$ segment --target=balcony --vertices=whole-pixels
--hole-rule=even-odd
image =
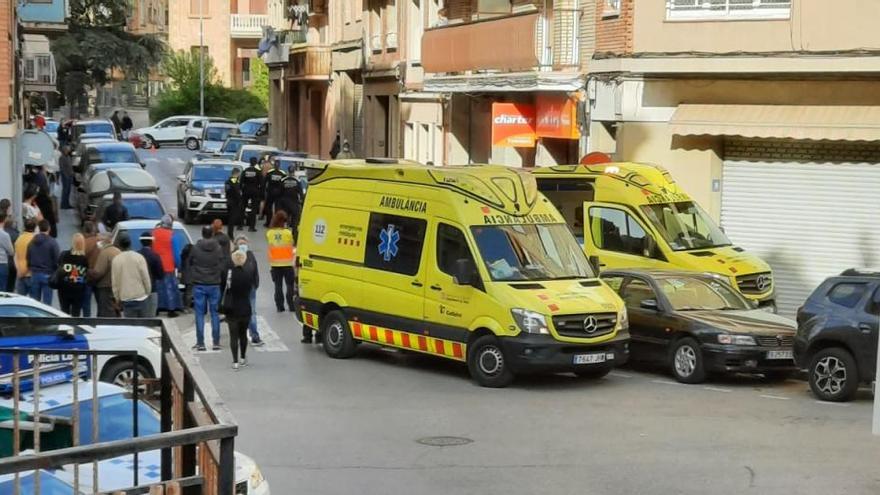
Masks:
[[[52,92],[56,91],[56,69],[53,55],[50,53],[25,53],[22,60],[24,89],[27,91],[46,92]]]
[[[291,48],[290,61],[290,72],[288,76],[288,80],[328,80],[330,75],[331,55],[330,47],[324,46],[305,45],[298,48]]]
[[[67,0],[44,0],[40,1],[24,0],[18,3],[17,13],[22,32],[25,34],[39,34],[50,35],[66,31],[67,30],[66,19],[69,13],[69,8]]]
[[[265,14],[232,14],[230,17],[230,34],[232,38],[245,39],[258,39],[262,38],[262,28],[269,25],[269,16]]]

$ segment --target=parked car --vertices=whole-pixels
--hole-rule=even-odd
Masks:
[[[212,154],[219,152],[229,136],[233,134],[236,130],[236,126],[234,123],[222,122],[209,122],[204,128],[202,134],[198,137],[197,147],[201,153]]]
[[[86,182],[97,173],[109,170],[130,169],[143,169],[143,165],[139,163],[124,162],[120,163],[114,163],[97,163],[90,166],[88,170],[83,176],[83,181]]]
[[[274,147],[256,144],[246,144],[241,147],[236,154],[234,160],[241,163],[244,166],[248,166],[252,156],[260,160],[266,155],[278,155],[282,151]]]
[[[55,136],[60,125],[60,121],[53,119],[46,119],[45,122],[44,131],[55,137]]]
[[[87,183],[83,183],[77,190],[76,203],[81,220],[89,219],[94,217],[101,202],[107,197],[111,197],[115,192],[126,193],[146,193],[155,194],[160,189],[154,177],[144,170],[132,169],[119,169],[100,172],[93,175]]]
[[[78,155],[74,165],[74,171],[80,175],[80,177],[85,177],[91,165],[99,163],[139,163],[143,169],[146,165],[142,162],[135,149],[130,143],[114,141],[112,142],[102,142],[80,145],[78,148]]]
[[[152,220],[158,223],[166,213],[166,209],[157,195],[152,193],[129,193],[121,193],[122,204],[126,207],[129,214],[129,219],[134,220]],[[93,215],[96,221],[99,222],[99,229],[103,232],[109,231],[102,221],[105,211],[112,203],[112,194],[107,194],[100,198]]]
[[[239,125],[239,134],[256,138],[259,144],[267,144],[270,126],[269,119],[264,117],[262,118],[254,118],[246,120]]]
[[[171,143],[178,144],[184,142],[186,130],[190,123],[195,120],[202,120],[204,116],[186,115],[167,117],[151,126],[137,129],[133,131],[136,141],[140,143],[143,148],[158,147],[162,144],[167,144]]]
[[[236,135],[228,136],[219,150],[213,153],[201,152],[196,153],[195,157],[199,159],[213,158],[233,160],[242,146],[249,144],[256,144],[256,139],[249,137]]]
[[[232,125],[233,129],[238,127],[233,120],[221,117],[204,117],[199,119],[194,119],[190,121],[186,128],[184,138],[184,145],[190,150],[194,151],[198,149],[206,126],[213,123],[223,123]]]
[[[109,325],[67,327],[57,326],[42,328],[38,326],[9,325],[0,320],[0,347],[28,347],[52,349],[132,350],[138,351],[137,371],[139,378],[157,378],[161,370],[161,354],[159,344],[160,335],[156,330],[146,327]],[[22,295],[0,292],[0,317],[20,317],[37,318],[70,316],[57,309]],[[108,356],[99,356],[97,374],[99,380],[123,386],[129,386],[133,377],[131,359],[124,356]],[[11,386],[12,358],[8,355],[0,355],[0,392]],[[71,357],[62,355],[62,364],[69,366]],[[43,372],[49,371],[44,367]]]
[[[178,202],[178,217],[186,223],[194,223],[201,215],[226,215],[227,211],[225,192],[225,182],[230,176],[233,169],[243,169],[240,164],[227,160],[194,160],[187,163],[183,173],[178,176],[179,185],[177,194]]]
[[[796,371],[792,353],[795,322],[760,309],[744,297],[723,278],[714,274],[668,270],[629,269],[605,271],[600,277],[620,295],[627,307],[631,340],[631,359],[666,364],[677,381],[685,383],[699,383],[704,381],[709,373],[759,373],[774,379],[786,377]]]
[[[72,419],[76,410],[78,414],[78,436],[80,446],[93,444],[93,422],[97,424],[97,442],[125,441],[133,438],[136,424],[138,436],[156,435],[161,433],[160,415],[153,406],[141,399],[135,404],[124,388],[104,383],[94,384],[87,380],[77,385],[78,402],[74,402],[74,384],[69,381],[54,384],[41,389],[39,402],[35,403],[33,394],[24,395],[18,405],[25,421],[32,420],[38,409],[41,416],[57,418],[53,428],[41,432],[41,450],[45,451],[73,447]],[[96,467],[93,463],[63,466],[62,470],[66,473],[65,479],[72,478],[77,468],[80,487],[88,493],[111,492],[131,487],[133,483],[134,456],[130,454],[99,461],[97,465],[98,486],[92,486]],[[270,487],[252,458],[235,451],[235,494],[270,495]],[[161,450],[141,452],[138,457],[137,470],[140,483],[147,484],[156,482],[160,473],[158,468],[161,464]],[[15,408],[13,397],[1,397],[0,410],[9,415]],[[20,447],[23,451],[32,448],[32,435],[22,435]],[[93,418],[95,402],[100,414]]]
[[[814,395],[821,400],[839,402],[853,399],[860,384],[869,384],[875,379],[878,343],[878,325],[880,321],[880,272],[864,271],[851,269],[829,278],[817,287],[797,313],[798,330],[794,344],[794,354],[799,368],[807,370],[809,384]]]
[[[77,144],[82,135],[87,134],[104,134],[112,136],[115,141],[117,134],[117,130],[112,122],[108,119],[91,119],[87,120],[77,120],[71,125],[70,140],[73,145]]]

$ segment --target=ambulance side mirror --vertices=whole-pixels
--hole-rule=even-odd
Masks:
[[[468,258],[462,258],[455,261],[454,280],[457,285],[468,286],[474,285],[476,278],[476,270],[472,260]]]

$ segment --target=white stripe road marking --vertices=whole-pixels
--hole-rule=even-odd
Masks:
[[[259,347],[248,345],[249,351],[260,352],[288,352],[289,348],[285,345],[278,335],[262,316],[257,316],[257,324],[260,337],[266,344]],[[229,352],[228,343],[228,330],[225,328],[221,328],[221,350],[212,350],[211,343],[210,317],[206,317],[205,324],[205,344],[208,350],[200,352],[200,354],[211,353]],[[197,340],[195,324],[185,330],[179,332],[185,343],[188,347],[192,347],[196,344]],[[221,321],[221,327],[225,326]]]
[[[822,401],[816,400],[815,402],[818,404],[833,406],[842,407],[850,407],[851,403],[844,403],[832,402]]]
[[[772,395],[767,395],[763,394],[759,397],[770,399],[779,400],[790,400],[790,398],[789,397],[785,397]]]
[[[652,384],[653,383],[668,385],[687,386],[687,384],[685,384],[673,381],[667,380],[652,380]]]
[[[706,390],[720,392],[725,393],[729,393],[733,391],[731,389],[727,389],[708,386],[706,386],[702,387]]]
[[[609,375],[611,376],[623,378],[631,378],[634,376],[628,374],[617,372],[610,372]]]

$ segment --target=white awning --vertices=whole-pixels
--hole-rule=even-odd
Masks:
[[[462,76],[433,76],[424,80],[424,91],[440,93],[502,92],[515,92],[556,91],[573,92],[584,88],[585,80],[580,73],[525,72],[521,73],[497,73]]]

